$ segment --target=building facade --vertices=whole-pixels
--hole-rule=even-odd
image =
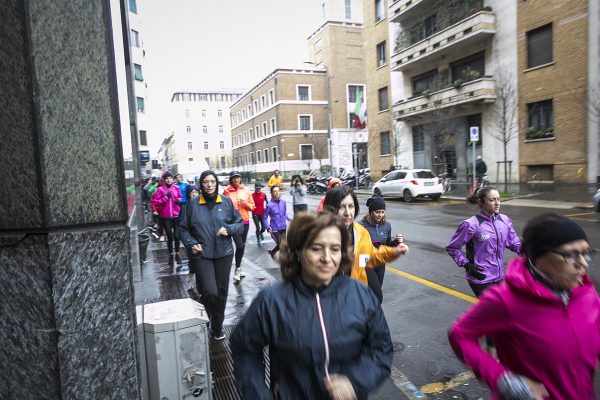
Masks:
[[[319,168],[328,163],[327,138],[327,97],[325,89],[327,75],[324,71],[277,69],[237,100],[231,107],[231,135],[233,146],[233,163],[236,169],[249,172],[268,172],[278,169],[287,175],[291,173]]]
[[[171,98],[172,135],[163,142],[163,165],[168,166],[173,170],[183,174],[186,178],[197,175],[208,168],[220,173],[226,171],[230,171],[233,165],[232,158],[231,126],[229,112],[230,106],[240,98],[242,90],[217,90],[215,91],[189,91],[175,92]],[[167,153],[169,154],[168,160],[164,158]]]
[[[391,102],[391,76],[389,64],[390,46],[390,25],[387,18],[388,0],[363,0],[364,30],[364,49],[367,95],[367,109],[368,113],[367,124],[369,135],[368,149],[370,154],[370,168],[373,179],[378,179],[388,171],[400,163],[397,160],[399,140],[394,129]]]
[[[518,123],[517,95],[516,5],[513,1],[500,0],[484,2],[480,0],[457,0],[451,1],[429,0],[398,0],[388,5],[388,19],[390,23],[391,72],[394,130],[397,138],[396,157],[399,167],[428,168],[439,174],[446,172],[457,179],[465,180],[472,172],[473,152],[469,137],[470,128],[476,127],[480,134],[474,150],[487,162],[489,179],[494,182],[516,182],[518,178]]]
[[[588,60],[588,0],[551,1],[552,7],[544,0],[532,0],[518,3],[518,34],[519,122],[520,177],[523,182],[543,182],[582,183],[588,180],[588,163],[591,158],[597,160],[597,146],[590,155],[588,148],[588,84],[587,80]]]

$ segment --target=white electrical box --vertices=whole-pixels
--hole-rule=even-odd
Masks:
[[[146,350],[146,358],[149,395],[149,400],[178,400],[193,399],[212,400],[209,348],[208,318],[202,305],[190,299],[180,299],[148,304],[144,305],[144,330]]]

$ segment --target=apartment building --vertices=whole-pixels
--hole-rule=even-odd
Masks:
[[[331,162],[335,171],[357,169],[369,164],[369,133],[364,120],[368,116],[365,71],[363,25],[363,9],[361,1],[352,0],[324,0],[323,5],[325,22],[308,37],[309,61],[317,70],[325,71],[327,78],[325,84],[326,98],[330,107],[328,111],[331,154]]]
[[[312,70],[276,69],[232,104],[230,109],[231,119],[231,134],[233,146],[233,164],[237,170],[252,172],[269,172],[279,168],[287,177],[290,173],[318,168],[329,163],[327,139],[327,102],[326,83],[327,75],[325,71]]]
[[[525,182],[548,182],[581,183],[596,180],[597,172],[598,146],[588,148],[588,41],[588,23],[589,13],[587,0],[564,0],[560,1],[531,0],[517,3],[519,105],[519,139],[520,179]],[[588,172],[589,162],[596,165],[596,171]],[[596,65],[599,56],[596,52]]]
[[[458,179],[465,180],[470,173],[473,159],[469,134],[471,126],[479,129],[479,140],[475,145],[475,151],[487,162],[490,181],[503,182],[505,178],[504,169],[506,165],[506,180],[516,182],[519,172],[517,96],[516,2],[508,0],[456,0],[449,1],[433,0],[395,0],[388,5],[388,20],[390,24],[390,62],[393,111],[393,131],[397,142],[395,148],[396,165],[404,167],[429,168],[438,174],[446,172]]]
[[[368,117],[367,126],[369,137],[370,168],[373,179],[378,179],[400,162],[397,161],[399,138],[394,129],[391,102],[391,76],[389,59],[390,51],[390,25],[387,18],[388,0],[363,0],[364,30],[364,49],[367,98],[371,100],[367,104]]]
[[[183,91],[173,93],[171,100],[172,138],[169,142],[172,148],[169,164],[171,169],[181,173],[186,177],[196,175],[209,168],[217,172],[230,171],[233,166],[232,156],[230,106],[239,99],[242,94],[242,90],[202,90],[200,91]]]

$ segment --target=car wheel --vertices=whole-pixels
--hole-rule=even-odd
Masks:
[[[383,197],[383,195],[380,190],[379,188],[375,188],[374,190],[374,194],[378,196]]]
[[[430,198],[434,201],[439,201],[441,196],[440,194],[435,194],[437,195],[431,195]]]
[[[405,202],[411,202],[413,199],[413,195],[411,193],[409,189],[405,189],[403,193],[403,197]]]

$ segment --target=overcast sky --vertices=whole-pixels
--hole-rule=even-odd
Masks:
[[[167,109],[173,91],[212,89],[249,89],[277,68],[298,67],[308,58],[307,37],[324,22],[320,0],[177,0],[173,1],[157,0],[138,0],[142,25],[142,37],[146,55],[144,62],[144,77],[148,85],[147,108],[151,132],[150,145],[151,154],[155,154],[163,138],[170,132],[161,111]]]

